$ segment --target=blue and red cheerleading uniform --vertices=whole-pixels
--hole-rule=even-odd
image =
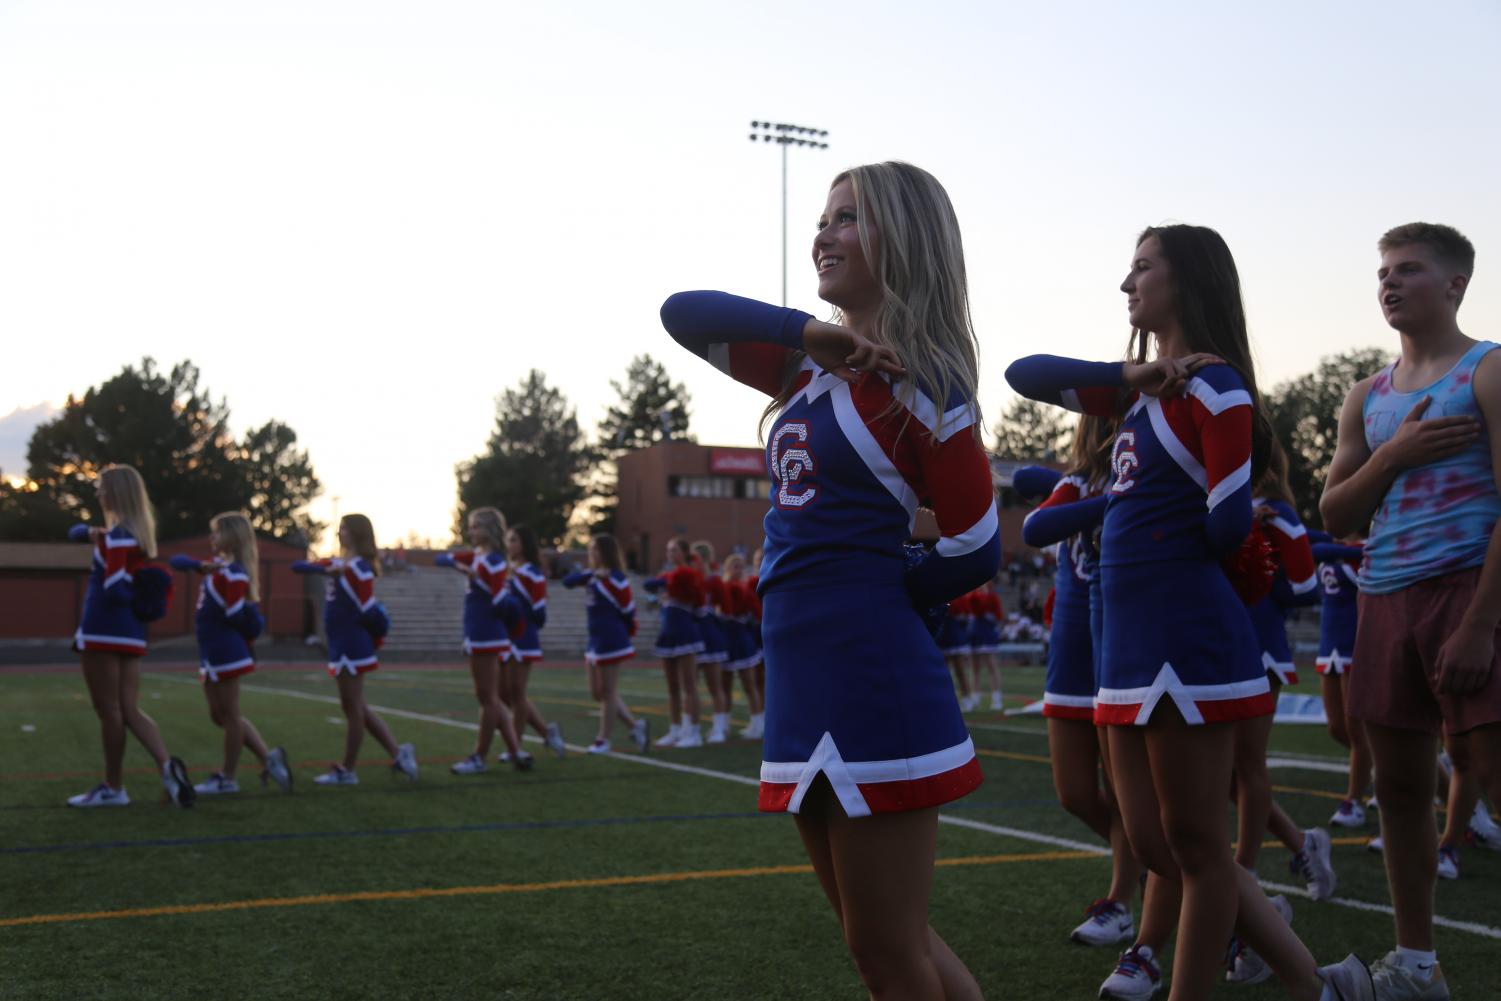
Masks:
[[[958,598],[994,576],[1001,553],[989,462],[975,434],[976,409],[960,396],[935,402],[916,385],[872,373],[851,386],[800,353],[807,314],[713,291],[673,295],[662,307],[662,323],[677,342],[745,384],[770,395],[791,394],[769,429],[766,451],[772,486],[760,583],[766,673],[766,727],[759,803],[761,810],[797,812],[810,785],[822,772],[848,816],[928,808],[959,798],[978,786],[983,777],[942,656],[919,612]],[[941,535],[932,553],[908,570],[904,551],[920,503],[934,510]]]
[[[970,653],[975,654],[999,654],[1002,648],[1001,623],[1004,617],[1004,609],[998,593],[987,587],[983,587],[970,593],[966,599],[972,615],[969,638]]]
[[[328,558],[312,561],[298,561],[293,564],[294,572],[319,573],[335,568],[338,573],[329,577],[324,608],[324,619],[328,650],[328,673],[335,677],[341,673],[362,674],[378,668],[377,639],[372,629],[372,619],[381,613],[374,595],[375,571],[363,557],[350,559]]]
[[[1263,716],[1273,711],[1274,702],[1251,619],[1220,563],[1246,540],[1252,527],[1251,479],[1252,401],[1240,376],[1231,366],[1220,364],[1199,369],[1178,397],[1163,399],[1134,393],[1124,397],[1122,363],[1092,363],[1038,354],[1015,362],[1007,371],[1008,383],[1023,396],[1102,416],[1121,416],[1111,455],[1114,480],[1108,488],[1100,550],[1103,643],[1095,716],[1096,724],[1146,724],[1163,697],[1170,698],[1189,725]]]
[[[1031,547],[1055,546],[1057,569],[1055,575],[1052,621],[1044,691],[1044,717],[1090,720],[1094,718],[1097,687],[1097,653],[1091,611],[1091,590],[1099,572],[1092,554],[1092,535],[1103,518],[1109,498],[1090,487],[1080,475],[1059,476],[1046,500],[1029,514],[1023,522],[1023,540]]]
[[[1282,685],[1298,684],[1295,660],[1287,635],[1286,618],[1289,608],[1313,603],[1317,598],[1318,577],[1312,550],[1305,527],[1291,505],[1281,500],[1253,498],[1253,506],[1267,506],[1275,512],[1263,525],[1263,534],[1272,548],[1277,565],[1271,593],[1248,608],[1260,646],[1262,661],[1269,675]]]
[[[586,663],[602,666],[617,664],[631,658],[635,653],[632,639],[636,629],[635,606],[628,578],[622,571],[612,571],[603,576],[590,571],[581,571],[568,575],[562,582],[566,588],[586,586],[586,610],[587,634]]]
[[[973,617],[968,594],[957,597],[949,602],[937,636],[937,643],[944,656],[963,656],[971,653],[970,636],[970,628]]]
[[[730,658],[728,640],[722,620],[723,611],[727,602],[723,579],[709,567],[700,570],[703,587],[702,601],[696,613],[696,621],[703,644],[703,651],[697,655],[698,664],[726,664]]]
[[[467,655],[479,653],[494,653],[505,659],[511,648],[511,638],[502,614],[501,604],[505,596],[508,573],[507,561],[501,553],[460,550],[435,556],[434,562],[436,566],[473,568],[468,574],[463,611],[463,652]]]
[[[100,651],[139,656],[147,653],[146,625],[133,611],[134,573],[147,562],[147,557],[131,532],[122,525],[117,525],[93,541],[91,565],[80,623],[75,633],[74,646],[78,651]],[[90,541],[90,526],[79,524],[70,529],[69,537],[75,541]]]
[[[1321,604],[1319,649],[1315,667],[1319,674],[1342,675],[1352,667],[1358,620],[1358,570],[1363,557],[1363,547],[1318,541],[1312,548],[1314,558],[1318,561]]]
[[[725,670],[737,671],[753,667],[761,662],[762,655],[758,639],[758,624],[761,607],[760,601],[753,588],[744,580],[724,583],[724,603],[721,622],[728,650],[728,658],[724,665]]]
[[[255,665],[252,643],[264,628],[264,621],[257,604],[249,600],[249,575],[238,561],[225,564],[211,564],[202,581],[195,616],[195,628],[200,654],[199,674],[207,682],[215,682],[253,672]],[[179,560],[174,556],[173,565],[179,566]],[[197,567],[199,561],[189,561]]]
[[[664,659],[690,654],[700,655],[704,650],[702,635],[697,622],[697,613],[704,600],[703,578],[694,567],[684,564],[675,567],[663,574],[644,581],[642,586],[649,592],[662,592],[660,626],[653,654]]]
[[[526,563],[512,569],[503,603],[506,607],[503,615],[510,621],[511,659],[525,663],[534,663],[543,659],[539,630],[546,625],[547,583],[545,574],[533,564]]]

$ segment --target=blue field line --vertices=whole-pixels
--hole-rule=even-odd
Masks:
[[[390,837],[429,834],[453,834],[542,830],[769,818],[779,815],[759,812],[718,813],[576,819],[560,821],[507,822],[454,826],[433,826],[362,830],[303,832],[151,839],[0,848],[0,855],[29,854],[131,848],[170,847],[295,841],[316,839]]]

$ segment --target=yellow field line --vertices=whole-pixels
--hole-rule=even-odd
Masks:
[[[284,908],[357,902],[402,901],[452,897],[531,893],[573,889],[589,889],[812,873],[809,864],[766,867],[678,872],[529,883],[326,894],[127,909],[123,910],[38,915],[0,920],[0,928],[75,922],[223,912],[272,908]],[[1077,851],[1046,852],[941,858],[934,863],[941,867],[989,865],[1017,862],[1033,862],[1100,858],[1096,853]]]

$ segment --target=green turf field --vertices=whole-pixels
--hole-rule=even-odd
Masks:
[[[248,752],[239,777],[245,792],[182,811],[159,803],[160,787],[147,754],[132,740],[127,754],[128,809],[72,810],[63,801],[99,781],[97,725],[76,669],[0,669],[0,998],[501,998],[505,999],[856,998],[864,996],[828,906],[807,870],[792,820],[754,812],[759,745],[747,742],[651,755],[542,757],[530,775],[498,767],[479,777],[457,778],[446,766],[471,751],[473,702],[463,667],[389,664],[370,677],[366,692],[401,740],[415,742],[424,772],[414,785],[371,758],[357,788],[315,788],[310,778],[341,753],[343,729],[332,683],[318,665],[272,665],[246,680],[242,706],[270,743],[287,747],[300,783],[292,796],[258,786]],[[1113,965],[1113,953],[1070,945],[1066,935],[1108,883],[1108,861],[1090,852],[1096,840],[1054,802],[1041,719],[971,716],[987,779],[980,791],[943,811],[958,822],[941,826],[931,921],[969,965],[990,998],[1092,998]],[[1495,996],[1494,961],[1501,943],[1494,907],[1501,857],[1471,849],[1461,880],[1438,886],[1438,949],[1455,998]],[[1295,901],[1295,927],[1323,963],[1356,951],[1369,960],[1391,948],[1382,862],[1358,844],[1337,842],[1338,902]],[[198,781],[216,767],[219,742],[192,671],[152,670],[143,680],[142,703]],[[587,744],[596,728],[581,666],[547,666],[534,672],[532,696],[576,746]],[[1280,802],[1305,826],[1325,822],[1343,787],[1343,776],[1314,767],[1273,770]],[[1318,727],[1281,727],[1273,734],[1273,754],[1316,756],[1326,766],[1338,751]],[[627,670],[623,686],[632,705],[661,727],[664,697],[659,669]],[[1040,694],[1041,669],[1007,670],[1008,701]],[[1290,883],[1284,849],[1267,848],[1260,868],[1269,882]],[[1281,997],[1272,983],[1246,988],[1220,987],[1215,997]]]

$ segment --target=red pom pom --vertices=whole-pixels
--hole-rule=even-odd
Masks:
[[[1265,598],[1270,592],[1277,565],[1274,551],[1264,536],[1259,522],[1253,521],[1251,531],[1238,549],[1222,562],[1222,568],[1239,597],[1248,606],[1253,605]]]
[[[1056,598],[1056,588],[1050,589],[1043,608],[1043,624],[1045,628],[1051,629],[1053,622],[1054,611]]]

